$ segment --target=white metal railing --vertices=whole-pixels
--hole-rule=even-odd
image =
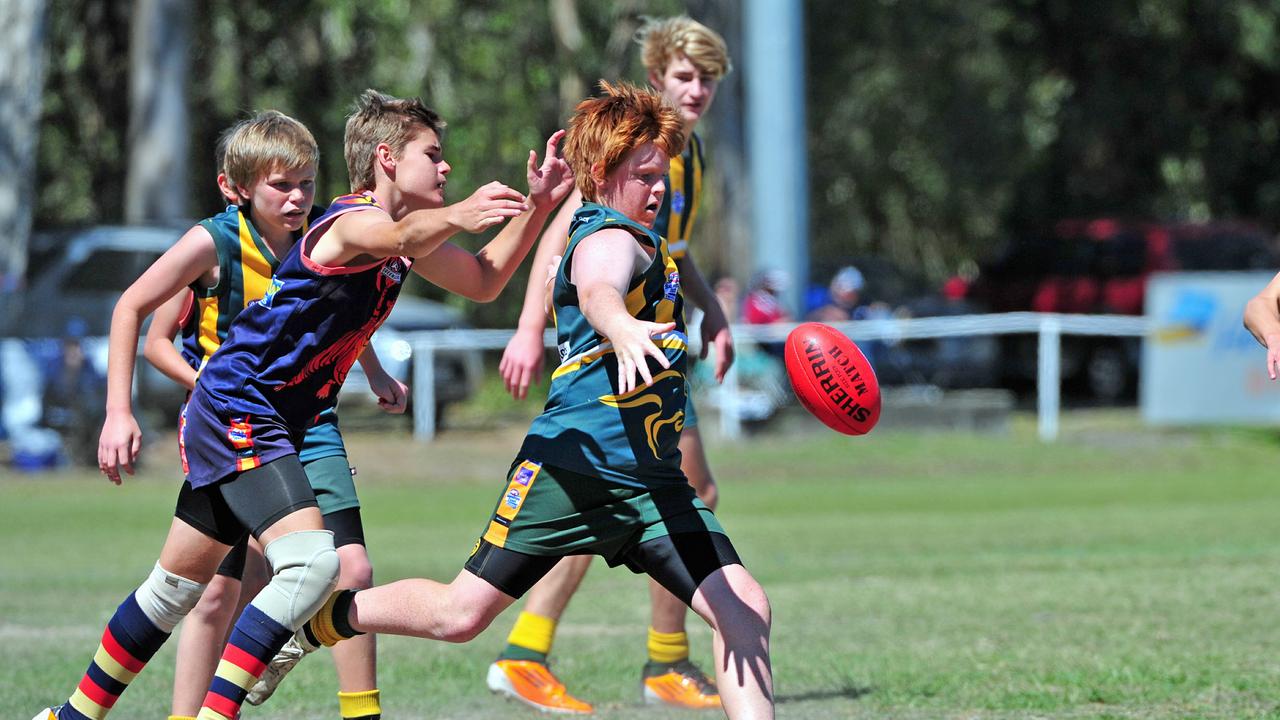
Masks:
[[[899,319],[893,318],[854,321],[829,324],[855,341],[919,339],[1016,334],[1038,334],[1037,406],[1039,436],[1045,442],[1057,438],[1060,407],[1060,351],[1062,334],[1080,335],[1142,337],[1148,333],[1149,321],[1143,316],[1050,314],[1046,313],[1017,312],[1013,313]],[[436,435],[434,366],[435,352],[442,350],[502,350],[514,334],[514,330],[444,330],[407,333],[414,355],[411,389],[414,400],[414,437],[429,441]],[[741,434],[740,416],[735,410],[739,389],[736,370],[732,367],[724,379],[725,402],[720,413],[720,431],[725,437],[736,438]],[[735,341],[781,342],[798,323],[780,323],[771,325],[733,325]],[[555,347],[555,332],[549,329],[543,338],[547,347]]]

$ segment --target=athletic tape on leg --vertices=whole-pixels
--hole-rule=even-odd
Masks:
[[[321,530],[291,532],[268,544],[263,551],[274,573],[270,582],[251,603],[264,613],[284,626],[296,630],[320,608],[336,586],[339,570],[339,559],[334,547],[333,532]]]
[[[196,605],[206,586],[164,570],[157,562],[147,579],[135,592],[135,598],[141,610],[154,625],[165,633],[171,633],[176,626]]]

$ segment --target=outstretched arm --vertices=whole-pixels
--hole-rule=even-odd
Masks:
[[[660,324],[638,320],[627,311],[624,299],[636,269],[649,259],[632,235],[624,230],[611,228],[594,233],[576,245],[571,268],[571,279],[578,289],[581,310],[591,326],[611,343],[618,362],[618,394],[625,394],[637,387],[636,378],[637,372],[646,386],[654,382],[647,363],[648,356],[654,358],[663,369],[670,367],[668,359],[652,340],[653,336],[674,330],[675,323]]]
[[[117,302],[113,312],[109,339],[106,416],[98,448],[99,469],[114,483],[120,484],[120,468],[133,475],[133,465],[141,447],[141,432],[132,412],[132,386],[140,328],[144,318],[209,268],[217,264],[216,248],[207,230],[197,225],[187,232],[128,288]]]
[[[569,229],[574,214],[582,205],[581,193],[575,188],[561,206],[555,217],[544,231],[535,253],[515,334],[505,348],[499,368],[507,390],[517,400],[525,398],[530,384],[534,384],[541,372],[545,354],[543,336],[547,321],[546,303],[548,269],[564,251],[568,242]]]
[[[370,211],[349,213],[336,218],[329,229],[321,235],[308,255],[314,262],[327,266],[336,267],[394,256],[421,258],[430,254],[457,232],[477,233],[528,211],[523,195],[495,180],[480,188],[464,201],[441,208],[416,210],[395,221],[386,212]]]
[[[1277,274],[1259,293],[1246,304],[1243,319],[1245,327],[1251,332],[1257,341],[1267,349],[1267,371],[1270,379],[1275,380],[1280,362],[1280,274]]]
[[[528,251],[553,209],[567,194],[572,183],[572,175],[566,162],[556,156],[557,145],[565,133],[561,129],[547,140],[544,162],[538,165],[536,151],[530,151],[527,170],[530,192],[526,205],[529,209],[507,225],[496,237],[474,255],[450,243],[443,244],[428,257],[420,259],[414,266],[415,271],[429,281],[449,291],[480,302],[492,301],[501,292]]]

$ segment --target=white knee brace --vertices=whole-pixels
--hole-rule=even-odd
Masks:
[[[273,571],[272,580],[251,603],[272,619],[295,631],[318,611],[336,586],[339,570],[339,559],[334,547],[333,532],[322,530],[290,532],[268,544],[264,550],[266,558]]]
[[[166,571],[157,562],[146,581],[135,592],[135,598],[141,610],[156,627],[166,633],[171,633],[181,619],[187,615],[196,605],[206,586]]]

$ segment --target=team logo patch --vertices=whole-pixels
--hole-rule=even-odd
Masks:
[[[283,284],[280,279],[273,277],[270,284],[262,298],[258,301],[262,306],[270,308],[272,306],[274,295],[281,289]]]
[[[528,486],[535,474],[535,470],[526,466],[520,468],[517,472],[514,479],[516,482],[523,486]]]
[[[509,489],[504,498],[504,504],[513,510],[519,507],[522,497],[521,491],[517,488],[513,487]]]
[[[405,269],[402,261],[398,258],[393,258],[383,265],[380,273],[385,276],[395,283],[400,283]]]
[[[685,194],[681,191],[677,190],[672,193],[671,206],[672,212],[679,214],[683,214],[685,207]]]
[[[674,302],[680,291],[680,277],[678,272],[673,272],[668,275],[664,285],[664,296],[666,300]]]

